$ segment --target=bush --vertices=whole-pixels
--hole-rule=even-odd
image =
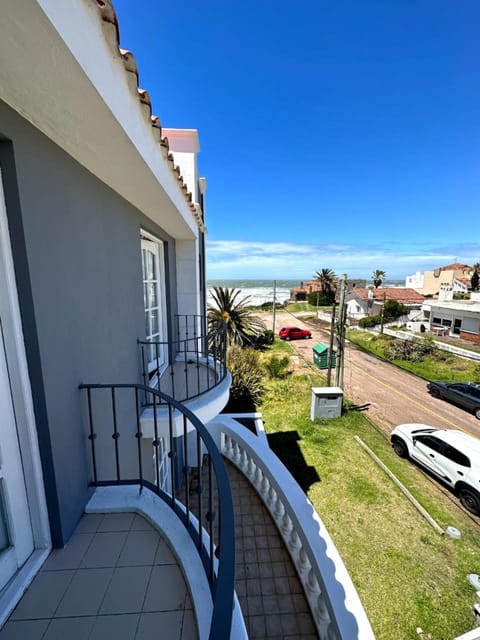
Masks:
[[[230,389],[230,399],[235,402],[247,405],[253,404],[258,405],[261,401],[264,394],[263,378],[264,374],[260,362],[259,353],[252,348],[244,348],[235,345],[229,348],[227,355],[227,365],[232,377],[232,383]]]
[[[273,345],[275,338],[275,336],[272,330],[268,329],[261,333],[256,336],[252,337],[251,343],[253,348],[261,350],[268,346]]]
[[[389,300],[385,302],[383,312],[384,310],[384,321],[389,321],[394,320],[404,315],[408,314],[408,308],[403,305],[395,300]]]
[[[288,355],[283,356],[281,357],[274,354],[269,359],[265,361],[264,366],[270,378],[285,378],[288,373],[289,373],[288,368],[290,364],[290,359]]]
[[[373,315],[375,316],[370,316],[363,318],[359,319],[358,325],[363,328],[368,328],[373,327],[381,323],[381,316],[379,315]]]
[[[335,298],[335,294],[333,293],[329,296],[325,296],[315,291],[308,293],[307,299],[309,304],[313,306],[330,306],[334,302]],[[318,305],[316,304],[318,300]]]
[[[394,340],[385,348],[384,355],[389,360],[402,360],[412,362],[421,362],[425,356],[433,354],[436,350],[433,337],[431,336],[424,336],[424,337],[412,340]]]

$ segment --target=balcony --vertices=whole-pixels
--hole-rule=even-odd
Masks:
[[[191,315],[177,315],[175,319],[174,338],[167,341],[138,341],[141,365],[141,372],[144,386],[153,387],[172,398],[186,404],[195,399],[214,390],[229,377],[226,362],[226,327],[211,332],[207,332],[207,320],[205,316]]]
[[[360,600],[339,555],[320,518],[296,482],[268,446],[266,439],[255,435],[233,417],[219,415],[205,427],[187,408],[159,391],[139,385],[82,385],[91,459],[92,486],[96,489],[86,509],[88,515],[65,550],[55,551],[18,606],[0,635],[0,640],[23,630],[22,624],[34,624],[53,633],[84,616],[89,629],[116,628],[129,621],[133,626],[128,638],[153,638],[164,625],[173,624],[169,637],[187,640],[240,640],[298,635],[306,640],[373,640],[374,636]],[[141,424],[141,401],[146,395],[155,413],[166,411],[170,418],[166,447],[158,433],[152,439],[143,436]],[[184,432],[180,447],[174,443],[175,413],[181,416]],[[162,573],[170,577],[172,590],[162,591]],[[98,568],[107,573],[103,587],[98,582]],[[79,545],[78,533],[91,535]],[[81,585],[90,581],[93,585],[82,593]],[[72,573],[61,576],[59,569]]]

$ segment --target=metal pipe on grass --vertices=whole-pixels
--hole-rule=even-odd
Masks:
[[[412,504],[427,521],[438,534],[444,535],[444,531],[438,524],[413,496],[408,490],[388,468],[376,455],[358,436],[353,436],[356,441],[384,471],[393,481]]]

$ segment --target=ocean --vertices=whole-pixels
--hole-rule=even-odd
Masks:
[[[249,304],[257,306],[267,302],[273,302],[274,280],[242,280],[237,279],[233,280],[207,280],[207,305],[213,302],[210,291],[214,286],[232,289],[240,289],[243,297],[249,296]],[[276,280],[276,302],[282,304],[290,298],[290,289],[300,287],[300,280]]]
[[[274,280],[248,279],[228,279],[226,280],[207,280],[207,306],[213,302],[210,291],[215,286],[232,289],[240,289],[243,297],[250,296],[249,304],[257,306],[267,302],[273,303]],[[282,304],[290,298],[290,289],[300,287],[300,280],[276,280],[276,302]],[[383,286],[387,287],[404,286],[404,282],[399,280],[386,280]],[[367,281],[369,285],[371,281]]]

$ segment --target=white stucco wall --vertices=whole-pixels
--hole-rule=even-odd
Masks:
[[[197,240],[192,241],[182,240],[176,243],[177,292],[178,314],[196,314],[203,315],[204,311],[200,305],[200,283],[199,262],[198,255],[199,249]]]
[[[421,272],[417,272],[413,275],[407,276],[405,280],[405,288],[421,289],[423,288],[424,280],[424,274]]]

